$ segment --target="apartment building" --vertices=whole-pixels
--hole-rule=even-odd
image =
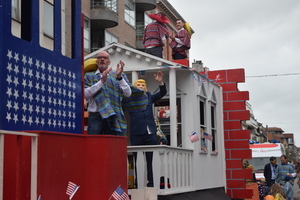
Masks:
[[[84,51],[84,56],[105,46],[113,42],[119,43],[139,50],[144,51],[142,40],[145,26],[153,21],[148,15],[162,12],[166,15],[170,22],[167,26],[170,34],[176,33],[175,23],[178,18],[185,20],[183,18],[167,0],[88,0],[81,0],[82,8],[83,21],[82,25],[84,29],[83,34],[84,39],[83,43]],[[40,45],[45,48],[51,50],[55,49],[53,41],[55,36],[54,23],[61,23],[61,30],[62,34],[61,41],[61,50],[62,54],[72,58],[72,40],[71,33],[73,30],[71,20],[72,13],[70,8],[72,3],[79,1],[71,1],[61,0],[61,10],[63,18],[61,21],[55,21],[54,12],[54,0],[39,0],[39,20],[38,25],[40,41]],[[26,9],[27,5],[22,5],[22,0],[12,0],[12,34],[21,38],[22,20],[22,8]],[[164,48],[163,55],[166,60],[171,60],[171,50],[167,43]]]
[[[84,50],[86,55],[103,47],[113,42],[119,43],[138,50],[145,51],[142,43],[144,30],[146,25],[152,22],[152,19],[147,15],[162,12],[166,15],[170,22],[167,26],[170,34],[175,33],[176,29],[175,24],[177,19],[182,17],[167,0],[161,0],[157,1],[153,0],[93,0],[89,1],[82,1],[82,8],[84,16]],[[171,50],[167,44],[163,50],[163,55],[166,60],[171,60]]]
[[[284,136],[283,141],[284,139],[283,143],[285,147],[288,160],[290,161],[294,161],[298,160],[297,149],[296,145],[295,147],[295,143],[294,134],[292,133],[284,133],[283,136]]]

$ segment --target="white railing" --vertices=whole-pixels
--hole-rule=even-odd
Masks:
[[[147,165],[144,154],[146,152],[153,152],[153,177],[154,185],[158,190],[158,195],[163,195],[186,192],[194,191],[193,170],[193,159],[192,161],[193,150],[174,147],[163,145],[153,145],[149,146],[128,146],[128,162],[134,164],[133,152],[137,152],[137,158],[136,162],[138,189],[143,189],[147,184]],[[160,177],[165,177],[165,188],[160,190]],[[171,187],[168,189],[167,178],[169,180]],[[128,193],[131,193],[130,188]]]
[[[10,135],[27,136],[31,137],[31,184],[30,186],[31,190],[30,192],[31,200],[36,200],[37,198],[37,168],[38,148],[38,134],[23,132],[12,131],[0,130],[0,200],[4,199],[3,198],[3,179],[4,159],[4,147],[5,143],[4,142],[4,138],[5,134]]]

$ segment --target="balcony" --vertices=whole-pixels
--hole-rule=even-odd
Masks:
[[[156,8],[156,1],[154,0],[137,0],[135,1],[136,7],[136,11],[138,12],[142,12],[154,9]]]
[[[128,158],[132,158],[127,161],[131,164],[133,159],[132,156],[133,151],[137,153],[137,158],[136,165],[138,173],[137,178],[138,185],[138,189],[141,189],[145,187],[147,182],[146,169],[146,163],[144,157],[144,152],[153,152],[153,171],[154,187],[160,188],[160,177],[165,177],[165,180],[169,179],[170,187],[158,189],[158,195],[164,195],[173,194],[187,192],[195,191],[194,185],[193,174],[193,160],[192,158],[193,154],[193,150],[174,147],[167,146],[163,145],[153,145],[149,146],[127,146]],[[131,191],[129,188],[129,194]],[[135,178],[132,179],[135,180]]]
[[[101,30],[106,28],[110,28],[114,27],[118,25],[118,12],[117,14],[118,8],[118,1],[116,0],[110,0],[112,1],[104,0],[92,0],[91,3],[91,27],[92,25],[94,31]]]
[[[136,48],[140,50],[143,49],[144,49],[143,40],[144,28],[145,28],[144,24],[137,24],[136,27]]]

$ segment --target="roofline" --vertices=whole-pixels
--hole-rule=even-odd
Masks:
[[[84,57],[84,60],[86,60],[90,58],[96,58],[96,56],[99,52],[104,51],[108,52],[109,54],[113,54],[115,51],[120,52],[123,50],[121,49],[125,50],[125,54],[131,52],[136,54],[136,57],[143,57],[141,56],[148,58],[152,60],[156,60],[158,62],[158,66],[160,62],[161,64],[161,66],[174,66],[172,67],[179,66],[184,66],[177,63],[173,62],[167,60],[150,54],[140,51],[130,47],[128,47],[119,43],[118,43],[112,42],[114,43],[111,43],[107,46],[103,47],[98,50],[91,53]]]

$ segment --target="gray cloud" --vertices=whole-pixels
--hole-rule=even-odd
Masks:
[[[168,0],[174,7],[191,26],[196,33],[192,36],[192,47],[190,51],[190,60],[202,60],[203,64],[213,70],[243,68],[245,69],[246,76],[296,73],[300,72],[300,1],[298,0],[266,0],[262,1],[258,0],[214,0],[210,1],[204,0],[189,0],[188,3],[183,4],[181,0]],[[250,91],[250,102],[256,119],[264,125],[281,127],[287,133],[294,133],[296,141],[296,145],[300,147],[300,75],[283,76],[260,78],[246,78],[246,82],[238,84],[241,91]]]

